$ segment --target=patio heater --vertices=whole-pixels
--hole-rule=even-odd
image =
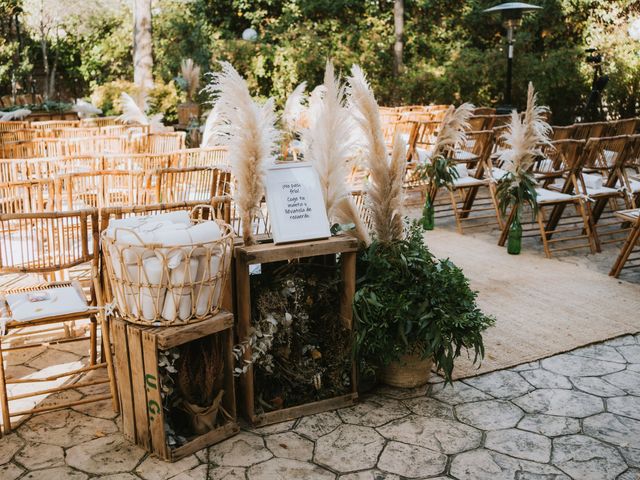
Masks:
[[[507,40],[508,44],[506,85],[504,99],[504,105],[499,108],[500,113],[510,113],[512,100],[512,74],[514,46],[514,35],[515,29],[522,23],[522,17],[525,12],[540,9],[543,7],[521,2],[508,2],[483,10],[483,13],[487,13],[491,14],[496,13],[500,14],[507,33]]]

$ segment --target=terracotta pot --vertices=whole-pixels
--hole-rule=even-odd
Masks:
[[[178,123],[184,126],[189,125],[192,117],[199,118],[199,104],[192,102],[187,102],[177,105]]]
[[[395,361],[386,366],[381,368],[379,377],[382,383],[390,386],[402,388],[415,388],[426,384],[430,378],[433,362],[432,358],[424,359],[419,355],[404,355],[397,361]]]

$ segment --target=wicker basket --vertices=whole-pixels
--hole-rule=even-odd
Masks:
[[[419,355],[404,355],[397,361],[391,362],[390,364],[382,368],[379,375],[380,381],[387,385],[402,388],[415,388],[426,384],[430,377],[433,364],[432,358],[424,359]]]
[[[231,226],[221,221],[195,220],[192,225],[216,222],[220,230],[220,237],[212,241],[187,243],[182,242],[178,245],[169,245],[165,243],[145,243],[135,231],[124,228],[116,228],[109,237],[109,229],[102,233],[102,249],[111,292],[120,316],[124,319],[135,324],[151,326],[174,326],[197,322],[216,314],[219,310],[231,262],[234,235]]]

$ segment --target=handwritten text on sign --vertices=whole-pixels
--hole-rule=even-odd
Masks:
[[[304,186],[299,183],[282,183],[282,189],[286,197],[286,206],[284,210],[290,220],[309,219],[312,209],[307,202],[307,192]]]

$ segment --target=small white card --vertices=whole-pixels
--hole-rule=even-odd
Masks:
[[[309,163],[288,163],[274,166],[267,170],[265,186],[267,205],[271,222],[273,239],[275,244],[326,238],[330,237],[330,228],[320,183],[316,172]]]

